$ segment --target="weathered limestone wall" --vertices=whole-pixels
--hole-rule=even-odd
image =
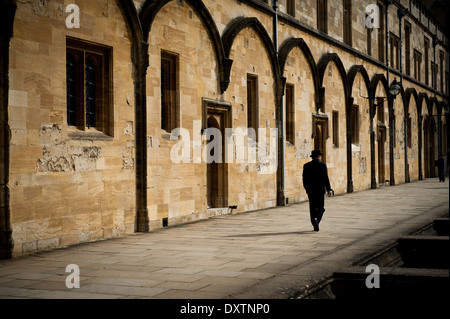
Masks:
[[[323,84],[325,88],[325,113],[328,118],[328,137],[326,141],[326,161],[328,168],[330,183],[336,194],[341,194],[347,192],[347,151],[346,128],[346,118],[345,101],[343,81],[335,62],[332,62],[328,64],[324,77]],[[333,145],[332,130],[332,125],[333,111],[337,111],[339,115],[339,142],[337,146]]]
[[[169,225],[200,218],[197,214],[206,212],[206,162],[194,163],[192,142],[195,135],[200,135],[200,130],[193,131],[194,121],[202,121],[202,98],[207,98],[215,100],[221,98],[218,94],[217,68],[213,46],[206,29],[196,14],[186,3],[181,7],[174,2],[170,2],[158,13],[152,27],[149,40],[153,44],[149,47],[150,65],[147,74],[147,92],[148,114],[147,122],[148,148],[148,199],[151,228],[162,227],[162,218],[169,218]],[[161,129],[161,50],[173,53],[178,56],[179,91],[178,96],[180,107],[180,128],[189,130],[190,142],[190,155],[186,163],[174,163],[171,159],[171,150],[180,140],[170,140],[170,132]]]
[[[371,186],[371,170],[370,135],[370,119],[368,93],[362,76],[359,72],[354,81],[352,95],[354,98],[353,105],[357,106],[358,113],[357,130],[359,133],[359,140],[356,144],[352,144],[352,173],[353,187],[354,191],[369,189]]]
[[[411,98],[409,108],[409,112],[411,120],[411,147],[408,147],[408,158],[410,182],[419,180],[419,138],[418,133],[419,129],[418,124],[418,117],[417,106],[414,98]]]
[[[394,100],[395,123],[395,127],[394,158],[395,182],[397,184],[405,183],[405,158],[404,119],[404,109],[403,104],[400,97]]]
[[[314,86],[310,68],[302,51],[298,48],[294,48],[289,55],[287,60],[284,74],[287,78],[286,83],[294,86],[295,118],[295,145],[286,141],[286,185],[285,196],[288,197],[290,203],[302,201],[307,199],[306,193],[303,187],[302,178],[303,165],[311,160],[310,156],[313,149],[312,132],[312,114],[315,113],[315,105]]]
[[[234,61],[231,71],[230,85],[224,96],[224,100],[232,103],[232,128],[247,128],[247,75],[249,74],[257,76],[258,88],[259,128],[263,129],[262,133],[266,135],[266,143],[270,142],[270,129],[275,129],[275,110],[274,81],[272,66],[265,48],[258,34],[252,28],[245,28],[238,35],[234,41],[231,50],[230,58]],[[229,166],[229,205],[238,205],[238,211],[247,211],[276,206],[276,170],[271,170],[270,163],[263,160],[258,151],[256,163],[245,161],[245,163],[234,163]],[[276,152],[276,145],[272,144],[272,149]],[[258,135],[258,141],[262,141],[262,137]],[[267,152],[270,152],[270,143],[267,148]],[[243,147],[247,148],[248,144],[246,142]]]
[[[9,109],[11,132],[11,151],[10,184],[14,255],[104,238],[119,236],[134,231],[134,179],[133,84],[131,76],[130,44],[125,24],[120,11],[113,2],[97,1],[86,1],[81,4],[80,29],[68,29],[65,25],[65,1],[41,2],[33,1],[25,4],[18,3],[10,54],[10,90]],[[114,91],[114,137],[90,137],[86,134],[66,125],[66,35],[99,43],[113,47]]]

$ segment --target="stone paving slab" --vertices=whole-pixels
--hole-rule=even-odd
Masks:
[[[128,299],[224,299],[291,298],[330,277],[334,272],[349,266],[402,236],[409,234],[437,218],[448,214],[449,200],[449,182],[439,183],[437,178],[422,181],[326,198],[326,211],[319,233],[313,232],[309,220],[309,206],[307,202],[246,213],[215,217],[204,221],[165,228],[148,233],[133,234],[115,239],[89,243],[33,254],[15,259],[0,261],[0,298],[83,299]],[[77,264],[80,268],[80,288],[67,289],[65,282],[68,275],[65,271],[67,264]]]

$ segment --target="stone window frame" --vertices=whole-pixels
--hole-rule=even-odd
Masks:
[[[258,75],[249,73],[247,73],[247,128],[254,128],[256,136],[255,137],[255,141],[258,141],[259,116],[259,92]],[[251,134],[249,130],[249,137],[251,137]]]
[[[390,66],[395,69],[399,70],[400,66],[400,38],[396,35],[394,33],[390,32],[389,36],[390,56]]]
[[[181,121],[180,118],[179,87],[179,54],[165,50],[161,50],[161,64],[160,68],[161,76],[160,80],[161,90],[161,128],[163,131],[170,132],[174,129],[180,126]],[[163,72],[164,69],[169,70],[169,72]]]
[[[286,105],[285,109],[286,115],[285,119],[286,125],[286,141],[295,146],[295,85],[286,83],[286,91],[285,95],[286,101],[285,105]]]
[[[370,56],[372,56],[373,52],[372,47],[372,35],[373,29],[371,28],[366,28],[367,47],[367,54]]]
[[[295,18],[296,10],[296,0],[286,0],[286,10],[287,14]]]
[[[405,72],[409,77],[411,74],[411,40],[412,26],[409,22],[405,20],[404,23],[405,43]]]
[[[414,60],[414,78],[420,82],[421,80],[421,67],[422,57],[422,53],[416,49],[414,49],[414,54],[413,52]]]
[[[378,59],[379,61],[384,63],[386,61],[385,50],[385,21],[384,17],[386,8],[385,7],[383,3],[383,1],[379,0],[377,4],[379,8],[380,18],[380,28],[376,29],[378,30],[377,38],[378,44]]]
[[[332,138],[333,146],[335,147],[339,147],[339,111],[335,110],[333,110],[332,113],[332,133],[333,131]]]
[[[430,84],[429,77],[430,60],[429,57],[430,41],[425,35],[424,40],[424,47],[425,71],[425,84],[428,85]]]
[[[431,62],[431,71],[432,77],[431,82],[432,86],[431,86],[432,88],[437,90],[437,83],[439,70],[438,68],[438,64],[432,61]]]
[[[353,12],[352,5],[352,0],[344,0],[343,3],[343,42],[349,45],[350,46],[352,46],[353,41],[352,40],[352,10]]]
[[[352,106],[351,119],[351,143],[356,146],[360,145],[360,117],[359,106],[355,104]]]
[[[81,137],[87,134],[91,137],[100,136],[113,137],[114,133],[113,90],[113,48],[105,45],[73,37],[66,37],[66,115],[67,119],[66,123],[69,129],[69,135],[76,137]],[[93,91],[87,89],[87,72],[86,67],[88,62],[92,64],[93,76],[91,84],[94,91],[93,95],[88,93]],[[87,100],[89,95],[94,105],[88,111]],[[75,64],[70,64],[71,60]]]
[[[317,0],[317,29],[322,32],[328,34],[328,1],[326,0]]]

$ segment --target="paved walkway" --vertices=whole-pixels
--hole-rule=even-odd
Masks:
[[[320,232],[313,232],[309,221],[308,202],[289,206],[214,218],[204,221],[163,229],[149,233],[139,233],[116,239],[84,244],[37,254],[13,260],[0,261],[0,298],[106,298],[223,299],[289,298],[329,276],[335,271],[356,261],[403,235],[410,233],[444,215],[448,214],[449,202],[449,187],[448,180],[443,184],[434,179],[348,194],[326,199],[326,210]],[[80,269],[80,288],[67,289],[65,282],[68,275],[65,271],[68,264],[77,264]]]

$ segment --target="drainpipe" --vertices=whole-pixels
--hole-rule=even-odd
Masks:
[[[279,197],[277,201],[279,206],[283,206],[286,205],[285,192],[285,134],[284,130],[285,116],[285,105],[283,95],[285,94],[282,92],[278,92],[275,94],[279,94],[282,96],[277,97],[277,101],[280,101],[281,111],[281,117],[279,127],[279,132],[280,136],[279,140],[281,143],[281,154],[278,155],[281,156],[281,179],[277,197]],[[279,57],[278,44],[278,0],[272,0],[272,7],[275,12],[273,20],[273,39],[275,50],[277,57],[277,62]]]
[[[403,83],[403,69],[402,50],[402,20],[405,15],[406,15],[407,11],[405,8],[399,8],[397,12],[399,20],[399,28],[400,46],[400,80],[401,86]]]
[[[409,183],[409,173],[408,150],[408,128],[407,124],[408,122],[409,112],[405,112],[403,121],[404,125],[404,130],[405,164],[405,183]],[[402,19],[406,14],[408,9],[404,8],[399,8],[397,12],[398,13],[399,23],[400,48],[400,83],[403,89],[403,74],[402,51]],[[406,55],[406,50],[405,53]]]
[[[388,86],[390,85],[389,80],[389,71],[390,73],[389,64],[389,21],[388,17],[389,5],[392,4],[392,0],[386,0],[385,3],[386,3],[385,14],[385,25],[386,29],[385,42],[386,59],[387,75],[387,80]],[[390,92],[387,92],[387,96],[389,93]]]
[[[11,215],[10,206],[9,176],[10,156],[10,134],[8,104],[9,80],[8,76],[9,70],[9,52],[10,40],[13,35],[13,26],[17,5],[15,0],[0,0],[0,6],[2,9],[0,12],[0,162],[0,254],[0,259],[12,259],[12,254],[13,244],[11,223],[10,219]]]
[[[371,161],[371,189],[376,189],[375,166],[375,150],[374,152],[375,145],[375,141],[374,122],[373,124],[375,114],[374,109],[376,108],[375,101],[374,97],[369,99],[369,115],[370,123],[369,121],[370,141],[370,145],[371,155],[370,153]]]

